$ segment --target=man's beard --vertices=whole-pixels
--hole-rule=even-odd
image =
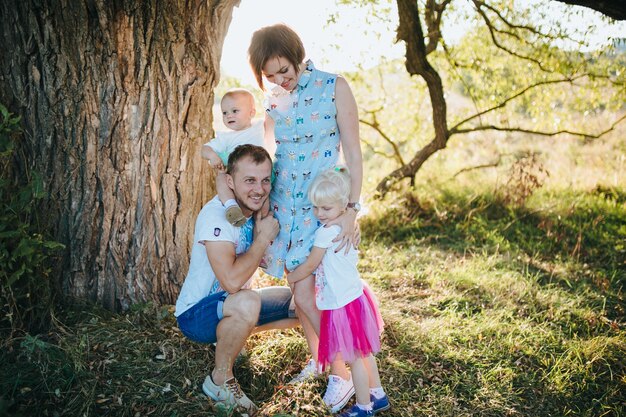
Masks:
[[[264,198],[261,201],[260,207],[258,209],[254,209],[245,204],[241,198],[239,196],[235,195],[236,199],[237,202],[240,207],[240,208],[251,211],[253,213],[261,209],[266,200],[269,198],[269,194],[266,194]]]

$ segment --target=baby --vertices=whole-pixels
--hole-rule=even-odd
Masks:
[[[233,225],[240,228],[247,220],[234,198],[234,194],[227,184],[225,170],[230,153],[239,145],[248,144],[263,146],[264,138],[263,119],[252,120],[256,113],[254,98],[251,92],[245,89],[238,88],[229,90],[222,98],[221,103],[223,122],[230,131],[216,132],[216,137],[209,142],[203,145],[201,154],[203,158],[208,160],[211,166],[218,171],[216,179],[216,187],[219,198],[226,209],[226,219]]]

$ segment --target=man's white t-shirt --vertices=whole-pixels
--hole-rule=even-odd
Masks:
[[[216,242],[220,241],[231,242],[235,247],[235,254],[239,255],[246,252],[252,243],[253,233],[253,221],[249,221],[241,227],[235,227],[228,222],[225,217],[225,210],[217,195],[203,207],[195,221],[194,242],[192,249],[189,270],[177,299],[175,315],[177,317],[199,301],[207,296],[223,290],[220,286],[208,258],[204,241]]]
[[[344,306],[359,297],[363,294],[363,285],[357,268],[358,252],[352,245],[347,255],[344,248],[335,254],[336,247],[342,242],[331,242],[342,231],[340,226],[334,225],[329,227],[319,227],[315,234],[314,247],[327,249],[320,264],[315,272],[316,306],[321,310],[333,310]]]

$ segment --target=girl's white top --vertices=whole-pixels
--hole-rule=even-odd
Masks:
[[[323,258],[315,273],[316,306],[321,310],[334,310],[344,306],[362,295],[363,287],[357,267],[358,257],[358,251],[351,245],[349,252],[345,255],[345,247],[335,254],[335,250],[341,242],[331,242],[342,231],[340,226],[335,225],[328,227],[321,226],[315,233],[314,247],[327,249]]]

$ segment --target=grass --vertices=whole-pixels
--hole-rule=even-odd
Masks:
[[[616,188],[597,188],[590,191],[537,191],[523,206],[510,206],[491,193],[473,193],[442,187],[437,191],[412,192],[383,207],[373,207],[361,223],[363,235],[360,270],[378,295],[386,326],[383,338],[383,350],[378,357],[382,380],[394,407],[383,416],[626,416],[626,340],[623,285],[626,280],[626,191]],[[231,415],[230,411],[217,408],[202,394],[199,387],[212,363],[213,348],[188,341],[179,333],[169,306],[142,305],[118,316],[89,305],[77,304],[57,312],[54,326],[45,334],[3,339],[0,354],[0,415],[91,416],[160,416]],[[323,379],[293,388],[283,385],[307,360],[307,350],[299,328],[253,335],[247,344],[247,354],[239,359],[234,370],[245,391],[260,405],[264,416],[326,416],[321,399],[325,385]]]

